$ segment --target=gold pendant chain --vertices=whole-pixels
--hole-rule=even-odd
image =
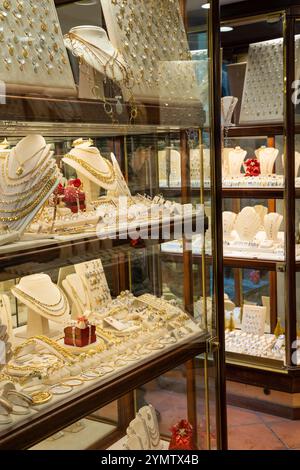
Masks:
[[[109,170],[109,175],[107,176],[104,175],[89,164],[83,160],[75,156],[70,154],[66,154],[65,157],[72,160],[80,165],[97,179],[101,182],[105,184],[111,184],[116,181],[115,180],[116,177],[114,169],[112,164],[107,160],[105,160],[105,164],[106,163]]]
[[[16,175],[19,177],[21,176],[24,177],[31,173],[31,171],[29,171],[25,174],[23,176],[24,171],[23,166],[28,162],[44,151],[47,147],[47,144],[40,149],[32,155],[26,160],[24,162],[20,162],[19,158],[18,158],[16,150],[16,146],[13,150],[14,156],[19,166],[16,171]],[[15,178],[10,177],[11,180],[16,180],[20,178]]]
[[[53,187],[56,181],[57,181],[57,177],[51,179],[46,185],[44,189],[37,199],[25,210],[22,210],[18,215],[11,217],[0,217],[0,221],[3,222],[13,222],[18,221],[25,217],[30,213],[42,202],[45,197]]]
[[[43,166],[45,162],[49,159],[49,152],[41,159],[39,161],[33,170],[32,170],[27,174],[23,176],[25,177],[29,175],[30,175],[30,177],[24,180],[19,179],[20,180],[16,183],[12,183],[9,181],[14,181],[18,179],[10,178],[9,174],[9,158],[7,157],[4,165],[3,166],[6,170],[3,172],[6,185],[9,187],[17,187],[25,183],[29,182],[32,176],[40,174],[43,170]]]

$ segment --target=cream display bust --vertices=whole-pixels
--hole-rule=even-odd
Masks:
[[[53,153],[42,136],[33,134],[22,139],[1,162],[0,189],[1,196],[0,207],[1,220],[6,223],[11,231],[17,232],[21,235],[44,203],[48,199],[59,182],[61,175],[53,158]]]
[[[46,145],[45,139],[39,135],[29,135],[23,139],[11,150],[12,158],[9,158],[8,165],[8,175],[14,178],[17,174],[20,169],[25,175],[26,174],[33,170],[43,158],[49,153],[50,149],[50,145]],[[20,176],[22,179],[22,172]]]
[[[245,158],[247,154],[247,151],[245,151],[238,146],[232,150],[228,152],[228,166],[229,176],[233,178],[240,177],[241,173],[241,168]]]
[[[47,319],[56,323],[63,324],[69,320],[69,314],[70,308],[66,297],[59,287],[52,282],[50,276],[43,274],[36,274],[24,277],[20,280],[19,284],[12,288],[13,295],[21,302],[28,307],[28,312],[27,331],[25,335],[21,334],[17,336],[27,337],[44,334],[53,336],[56,332],[51,334]]]
[[[239,236],[240,240],[248,241],[252,241],[257,233],[261,226],[261,221],[260,217],[253,207],[245,207],[238,215],[236,219],[235,225],[235,229]]]
[[[84,181],[85,179],[92,182],[95,186],[103,188],[107,190],[114,191],[117,185],[117,182],[112,164],[101,156],[100,152],[97,147],[92,147],[90,141],[82,141],[82,143],[74,143],[75,147],[63,158],[63,162],[75,169],[79,178]],[[91,200],[95,195],[95,194],[91,195]]]
[[[108,38],[106,31],[101,27],[89,25],[83,25],[72,28],[66,36],[65,34],[65,46],[76,56],[83,58],[84,61],[93,68],[113,80],[120,81],[124,79],[124,70],[125,66],[123,58],[121,56],[111,43]]]
[[[262,147],[255,151],[255,154],[260,163],[260,168],[262,177],[263,176],[268,176],[273,174],[274,172],[274,167],[276,159],[279,153],[279,150],[275,149],[275,148],[262,146]]]
[[[278,236],[279,230],[283,220],[283,216],[281,214],[275,213],[268,213],[264,218],[264,226],[265,230],[268,240],[277,241],[278,241]]]

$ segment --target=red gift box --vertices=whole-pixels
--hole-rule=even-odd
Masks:
[[[71,346],[82,347],[87,346],[96,342],[96,325],[91,325],[85,317],[82,317],[77,320],[78,325],[83,323],[87,326],[84,328],[77,326],[69,326],[64,329],[65,336],[64,339],[64,343]]]

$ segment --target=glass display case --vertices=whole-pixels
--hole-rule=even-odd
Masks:
[[[41,2],[2,1],[0,39],[3,43],[0,70],[0,125],[2,137],[0,147],[0,332],[0,449],[103,449],[156,450],[168,448],[184,425],[189,445],[202,449],[226,448],[223,300],[216,293],[223,289],[221,238],[217,237],[221,211],[221,164],[214,158],[220,148],[218,73],[214,74],[213,65],[219,57],[219,35],[211,32],[219,29],[219,4],[213,0],[209,9],[195,8],[193,2],[177,0],[98,0],[91,2],[49,0]],[[201,29],[203,52],[193,57],[187,34],[189,16],[195,17]],[[163,265],[164,246],[177,240],[182,250],[182,259],[173,258],[169,272]],[[177,194],[164,193],[159,185],[162,177],[166,187],[180,175]],[[200,268],[193,270],[194,257]],[[176,290],[178,278],[183,285]]]
[[[299,296],[297,297],[300,263],[299,226],[299,171],[298,104],[295,99],[299,76],[299,31],[297,27],[297,16],[299,9],[293,1],[291,8],[284,8],[288,2],[265,8],[245,2],[244,9],[238,17],[229,6],[223,10],[223,25],[229,31],[222,33],[223,69],[223,81],[224,105],[228,101],[228,114],[224,116],[224,147],[222,156],[223,176],[223,224],[225,279],[225,298],[233,304],[226,311],[227,328],[225,336],[226,342],[229,400],[234,402],[240,394],[241,401],[249,406],[296,419],[300,417],[297,399],[300,391],[299,384],[298,336]],[[230,96],[239,98],[230,110]],[[243,386],[236,383],[247,384],[247,391]]]

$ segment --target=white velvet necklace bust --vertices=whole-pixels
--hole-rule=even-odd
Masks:
[[[75,147],[63,158],[64,163],[70,166],[76,170],[78,177],[83,179],[85,178],[89,180],[99,187],[109,190],[114,191],[117,183],[116,179],[111,183],[106,183],[101,177],[102,176],[105,180],[105,177],[111,176],[112,168],[108,161],[101,156],[100,152],[97,147],[92,147],[90,141],[82,141],[82,143],[78,144],[75,143]],[[85,163],[93,170],[99,174],[100,178],[98,178],[91,173],[88,168],[83,166],[80,162],[68,158],[68,154],[69,155],[73,156]]]
[[[118,52],[109,40],[106,31],[100,27],[89,25],[84,25],[80,26],[76,26],[70,30],[69,34],[65,35],[65,46],[74,53],[74,55],[82,57],[86,63],[111,79],[121,81],[124,77],[124,61]]]
[[[36,274],[24,277],[20,281],[16,287],[18,291],[13,291],[14,293],[23,303],[39,313],[48,315],[55,320],[55,317],[59,317],[64,313],[67,308],[65,296],[62,296],[62,293],[56,284],[54,284],[49,275],[41,273],[43,274]],[[34,301],[42,304],[44,309],[49,310],[42,312],[38,305]],[[57,303],[55,310],[51,310],[51,306]],[[34,300],[31,302],[27,295]],[[22,297],[22,293],[24,293],[25,297]],[[48,305],[50,309],[46,309]]]

